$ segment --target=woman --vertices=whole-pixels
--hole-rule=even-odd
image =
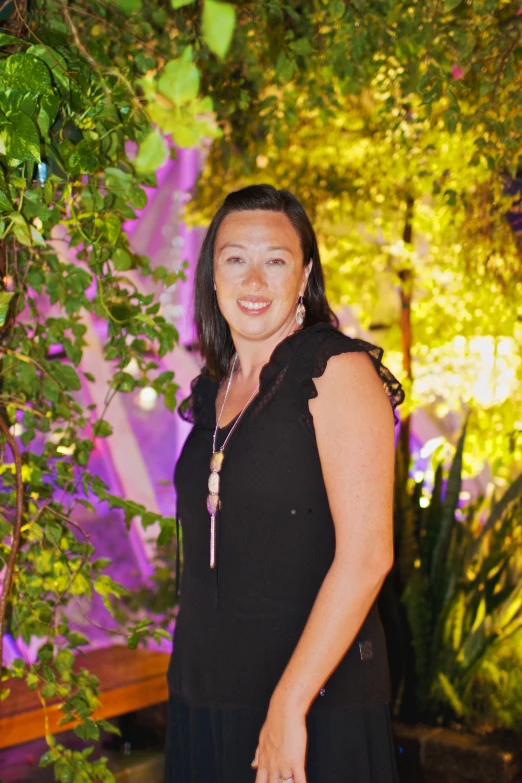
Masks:
[[[191,396],[182,404],[181,415],[194,423],[174,471],[183,536],[183,573],[173,651],[168,676],[170,693],[166,751],[166,782],[171,783],[392,783],[397,781],[389,706],[389,683],[384,636],[375,601],[392,563],[392,496],[394,453],[394,408],[405,397],[400,384],[380,362],[382,349],[342,334],[327,302],[315,233],[302,207],[293,194],[260,184],[230,194],[211,222],[198,262],[195,290],[195,321],[205,368],[193,382]]]

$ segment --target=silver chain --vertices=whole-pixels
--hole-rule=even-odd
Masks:
[[[226,401],[231,384],[233,374],[238,356],[237,352],[236,352],[229,376],[223,401],[217,421],[213,436],[213,452],[216,452],[216,442],[217,434],[221,417]],[[223,451],[227,442],[249,404],[258,390],[260,385],[259,382],[256,388],[239,414],[219,450]]]

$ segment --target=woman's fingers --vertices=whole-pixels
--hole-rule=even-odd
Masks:
[[[289,783],[307,783],[306,774],[304,768],[293,773],[287,769],[285,773],[270,771],[261,765],[259,769],[256,778],[255,783],[280,783],[281,780],[289,780]]]
[[[258,744],[255,754],[254,759],[251,765],[253,768],[257,768],[259,759],[259,746]]]
[[[268,771],[265,767],[261,766],[262,767],[258,767],[256,776],[255,783],[269,783],[269,775]]]
[[[301,768],[294,772],[294,779],[293,783],[307,783],[305,769]]]

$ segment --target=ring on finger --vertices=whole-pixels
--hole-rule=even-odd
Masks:
[[[287,777],[289,778],[284,778],[280,776],[279,779],[279,783],[294,783],[294,778],[293,776]]]

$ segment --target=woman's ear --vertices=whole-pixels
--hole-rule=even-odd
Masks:
[[[313,259],[310,259],[309,263],[308,264],[305,268],[305,290],[307,285],[308,281],[308,278],[311,272],[313,264]]]

